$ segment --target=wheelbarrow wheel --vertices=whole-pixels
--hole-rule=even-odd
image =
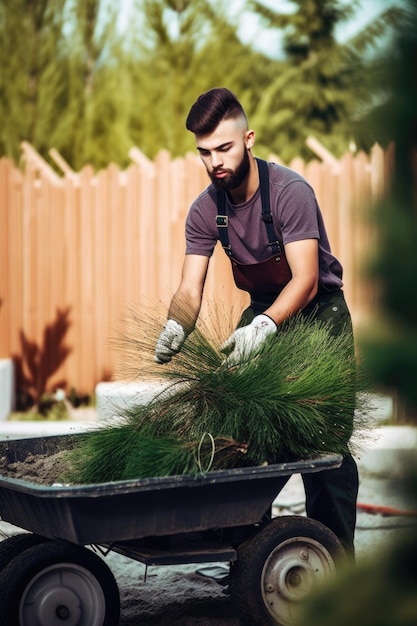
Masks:
[[[0,572],[16,557],[26,550],[47,541],[48,539],[36,534],[23,533],[12,536],[5,539],[0,542]]]
[[[86,548],[61,541],[50,541],[32,547],[14,558],[3,570],[0,575],[0,624],[11,626],[62,626],[65,622],[65,626],[115,626],[119,623],[120,609],[120,600],[117,585],[111,571],[101,558]]]
[[[291,626],[296,625],[302,603],[318,585],[332,576],[345,553],[340,541],[327,527],[311,519],[295,516],[282,516],[274,519],[254,537],[241,545],[238,549],[237,559],[231,570],[230,581],[230,595],[243,624],[261,626]]]

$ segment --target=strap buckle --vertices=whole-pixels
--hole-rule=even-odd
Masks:
[[[228,216],[226,215],[217,215],[216,218],[216,224],[218,228],[227,228],[228,226]]]
[[[271,211],[267,212],[262,212],[262,218],[265,224],[266,223],[272,223],[273,221],[272,215]]]
[[[274,254],[281,254],[282,252],[281,245],[279,241],[277,240],[275,241],[273,241],[269,242],[269,246]]]

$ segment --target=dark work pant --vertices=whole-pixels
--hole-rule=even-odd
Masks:
[[[315,473],[302,475],[306,496],[306,510],[307,516],[322,523],[335,533],[343,545],[348,554],[354,556],[354,533],[356,521],[356,504],[359,484],[357,467],[352,455],[348,454],[344,457],[341,467],[337,469],[326,470]],[[329,331],[332,335],[336,336],[343,332],[349,333],[352,338],[352,355],[354,351],[352,325],[349,311],[342,292],[338,291],[333,294],[318,295],[304,310],[303,314],[313,323],[315,319],[329,322]],[[250,323],[254,316],[262,313],[270,305],[254,302],[244,312],[238,326]]]
[[[306,515],[322,523],[335,533],[342,543],[348,554],[354,555],[354,533],[356,521],[356,502],[358,490],[358,473],[356,463],[351,455],[346,455],[343,460],[341,467],[337,469],[326,470],[315,473],[306,474],[302,475],[306,496]]]

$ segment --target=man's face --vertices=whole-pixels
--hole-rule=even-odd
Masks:
[[[238,188],[248,176],[250,168],[248,149],[253,143],[253,132],[247,130],[244,124],[239,120],[223,120],[211,134],[203,136],[196,136],[197,148],[211,180],[217,190],[232,190]]]

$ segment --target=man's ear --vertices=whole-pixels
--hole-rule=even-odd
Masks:
[[[248,149],[252,148],[255,142],[255,131],[253,130],[248,130],[245,135],[245,144],[247,149]]]

